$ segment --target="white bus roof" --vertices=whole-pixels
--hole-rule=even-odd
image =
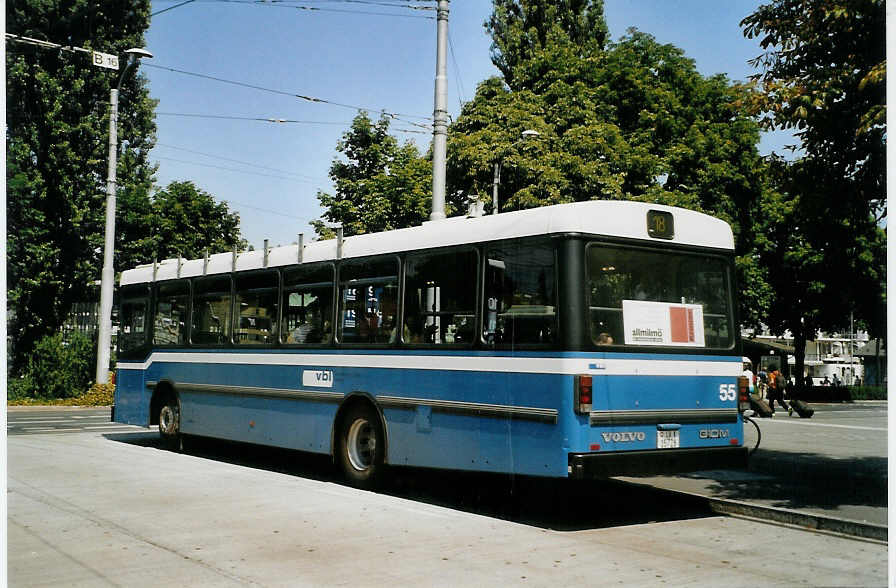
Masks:
[[[540,235],[574,233],[640,240],[664,245],[669,243],[727,250],[734,250],[734,241],[730,226],[722,220],[691,210],[646,203],[622,201],[590,201],[551,206],[472,218],[454,217],[409,228],[346,237],[343,241],[342,259]],[[192,277],[264,268],[264,251],[237,253],[235,268],[232,252],[210,255],[207,267],[204,259],[180,261],[179,277]],[[650,237],[647,231],[647,212],[652,210],[672,213],[674,220],[674,238],[668,239]],[[303,263],[333,260],[337,258],[336,239],[306,243],[302,255]],[[298,260],[298,244],[269,248],[267,268],[294,265]],[[122,272],[121,285],[153,282],[153,264],[147,264]],[[169,259],[156,264],[155,281],[178,278],[178,259]]]

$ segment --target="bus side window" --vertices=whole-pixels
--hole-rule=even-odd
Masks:
[[[557,341],[557,317],[556,312],[557,296],[555,282],[555,258],[553,248],[549,243],[527,243],[523,242],[504,245],[490,249],[486,252],[483,342],[496,345],[547,344]]]
[[[194,284],[192,308],[191,342],[195,344],[216,345],[224,345],[230,342],[232,305],[230,282],[230,277],[224,278],[209,278],[197,280]]]
[[[471,344],[475,334],[475,315],[477,255],[474,250],[451,251],[453,252],[412,256],[408,258],[405,272],[404,323],[400,337],[404,343],[421,344]],[[397,327],[393,331],[390,342],[396,342],[400,336]]]
[[[126,354],[131,351],[135,351],[145,346],[147,342],[148,324],[148,310],[149,306],[146,285],[122,291],[121,300],[120,323],[118,337],[119,347],[122,353]]]
[[[330,342],[332,337],[334,269],[331,264],[286,270],[283,275],[282,308],[282,321],[280,333],[281,342],[285,344],[321,344]]]
[[[340,268],[339,311],[339,341],[346,343],[362,343],[385,344],[390,343],[397,320],[398,298],[398,259],[393,255],[369,260],[345,262]]]
[[[186,341],[186,332],[187,316],[190,292],[188,280],[163,282],[158,285],[154,316],[153,345],[184,345]]]
[[[236,302],[238,310],[238,320],[234,339],[237,344],[244,345],[262,345],[276,342],[278,303],[278,295],[279,277],[275,271],[238,276],[236,282]]]

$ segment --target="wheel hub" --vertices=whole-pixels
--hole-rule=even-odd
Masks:
[[[176,433],[178,429],[178,421],[177,408],[167,405],[161,409],[159,417],[159,425],[160,429],[164,434],[171,435]]]
[[[376,449],[376,437],[369,422],[365,419],[357,419],[351,425],[348,432],[346,443],[349,462],[354,469],[360,472],[367,470],[373,462]]]

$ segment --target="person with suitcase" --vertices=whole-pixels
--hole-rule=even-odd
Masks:
[[[788,405],[784,399],[785,381],[783,374],[778,369],[776,364],[771,364],[769,368],[768,398],[768,402],[771,409],[772,416],[774,416],[775,408],[775,401],[778,401],[782,408],[786,409],[791,416],[794,409]]]

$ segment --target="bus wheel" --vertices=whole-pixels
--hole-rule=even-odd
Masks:
[[[183,449],[183,441],[180,432],[180,409],[178,399],[173,395],[169,395],[164,399],[160,409],[158,418],[160,435],[163,445],[170,449],[178,450],[179,451]]]
[[[341,429],[339,434],[338,459],[342,470],[350,484],[357,487],[368,488],[374,487],[381,477],[384,464],[385,437],[377,414],[372,408],[362,403],[349,408],[341,422]]]

